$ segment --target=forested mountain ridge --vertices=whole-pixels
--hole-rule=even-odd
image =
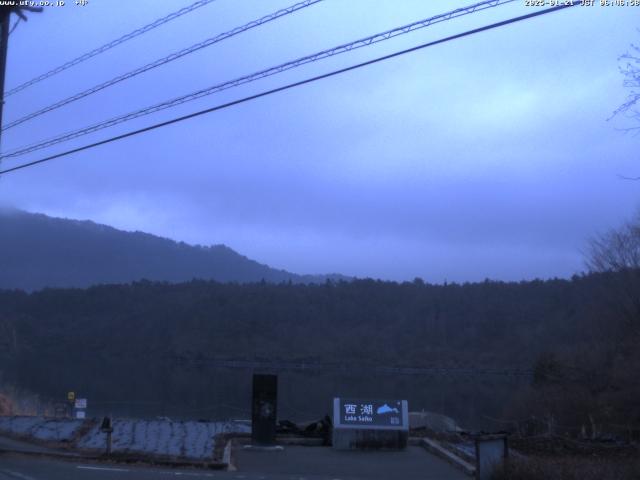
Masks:
[[[143,281],[125,285],[109,285],[80,289],[47,289],[29,294],[17,291],[0,291],[0,318],[16,332],[16,354],[29,356],[29,352],[38,352],[38,357],[77,354],[129,357],[202,359],[212,358],[312,359],[322,361],[356,361],[386,365],[457,365],[530,367],[538,355],[553,348],[579,344],[594,313],[594,294],[600,286],[597,275],[572,279],[510,283],[488,281],[471,284],[428,285],[420,281],[399,283],[365,280],[308,285],[258,283],[239,285],[200,281],[172,284]]]
[[[109,401],[166,401],[201,408],[212,396],[228,392],[239,405],[249,395],[238,390],[246,382],[240,373],[223,374],[211,369],[223,359],[339,364],[352,371],[350,379],[311,373],[298,377],[318,402],[354,385],[352,394],[372,389],[383,380],[369,367],[431,367],[447,369],[472,369],[480,373],[461,377],[449,384],[427,375],[409,376],[407,381],[389,375],[383,379],[390,395],[398,388],[415,400],[440,398],[460,415],[466,400],[495,416],[500,408],[512,409],[507,418],[554,417],[575,429],[591,418],[614,424],[640,420],[637,402],[640,385],[633,383],[640,366],[637,344],[625,332],[609,300],[621,274],[604,272],[556,280],[430,285],[419,280],[401,283],[364,280],[318,284],[266,283],[240,284],[196,281],[174,284],[145,281],[119,285],[105,285],[82,289],[45,289],[35,292],[0,290],[0,379],[52,398],[77,387],[91,397]],[[481,374],[501,370],[529,370],[531,377],[519,378],[532,387],[516,397],[507,375]]]
[[[181,282],[197,279],[244,283],[264,280],[268,282],[323,282],[328,278],[348,279],[339,275],[300,275],[272,268],[241,255],[225,245],[195,246],[140,232],[127,232],[92,222],[56,218],[14,210],[0,210],[0,288],[32,291],[47,287],[86,287],[97,284],[124,283],[145,279],[154,281]]]
[[[591,273],[564,279],[434,285],[418,280],[400,283],[367,279],[306,284],[275,276],[241,284],[199,280],[174,283],[145,280],[80,288],[47,288],[37,291],[0,288],[0,379],[54,399],[75,388],[103,401],[159,401],[202,409],[216,395],[229,395],[233,406],[248,398],[239,373],[222,374],[212,366],[222,359],[340,364],[354,371],[348,379],[335,373],[298,375],[296,382],[306,382],[297,398],[314,397],[318,404],[338,393],[353,394],[395,395],[399,391],[418,402],[438,401],[444,413],[447,405],[472,418],[485,407],[491,416],[506,408],[506,418],[552,419],[578,432],[588,423],[594,431],[614,425],[639,425],[640,371],[640,264],[619,265],[618,259],[638,259],[618,245],[640,246],[635,240],[640,229],[630,228],[598,239],[590,259]],[[173,249],[179,253],[168,257],[189,263],[193,254],[200,261],[217,248],[192,247],[144,234],[130,234],[87,222],[64,221],[20,213],[27,232],[32,224],[53,223],[48,227],[21,237],[0,222],[0,277],[5,267],[23,264],[26,276],[42,261],[50,269],[59,267],[65,275],[76,272],[65,265],[65,258],[79,271],[125,265]],[[388,375],[383,380],[370,368],[377,365],[385,367],[404,366],[450,369],[474,369],[474,373],[450,384],[422,374],[405,380]],[[508,375],[481,374],[498,369],[527,369],[526,386],[518,394],[502,380]],[[221,247],[230,260],[242,259],[246,268],[264,267]],[[48,271],[57,281],[78,279]],[[80,243],[94,241],[91,250]],[[229,404],[229,398],[220,398],[219,404]],[[48,244],[57,245],[53,257]]]

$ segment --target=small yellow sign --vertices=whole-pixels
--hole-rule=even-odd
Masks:
[[[67,395],[67,397],[68,401],[73,402],[75,399],[75,392],[71,391],[69,391]]]

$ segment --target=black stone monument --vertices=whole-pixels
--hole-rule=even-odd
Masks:
[[[277,375],[261,374],[253,374],[253,381],[252,408],[252,442],[257,445],[275,445],[277,410]]]

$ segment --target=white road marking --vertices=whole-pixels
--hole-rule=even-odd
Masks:
[[[35,480],[34,478],[21,473],[7,470],[0,470],[0,473],[22,480]]]
[[[106,471],[125,472],[129,472],[131,471],[127,469],[117,468],[103,467],[83,466],[76,466],[77,469],[91,470],[102,471]]]
[[[203,477],[214,477],[214,474],[206,473],[179,472],[170,471],[151,470],[144,470],[145,472],[165,475],[180,476]],[[124,472],[133,472],[129,469],[106,467],[82,466],[75,466],[79,469],[101,471]],[[24,478],[23,480],[36,480],[29,478]]]
[[[205,473],[201,473],[181,472],[174,472],[167,471],[163,472],[158,472],[161,473],[171,475],[180,476],[184,476],[203,477],[214,477],[214,475],[213,474]]]
[[[163,475],[186,476],[199,477],[215,477],[215,475],[210,473],[204,473],[184,472],[180,472],[156,470],[143,470],[146,472],[158,474]]]

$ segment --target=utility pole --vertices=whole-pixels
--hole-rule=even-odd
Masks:
[[[0,112],[0,128],[1,130],[3,124],[2,120],[3,116],[5,81],[6,61],[7,57],[10,19],[12,8],[10,7],[3,7],[0,11],[0,27],[1,31],[0,36]],[[0,147],[1,145],[1,138],[2,132],[0,131]]]
[[[1,146],[2,134],[1,130],[3,123],[3,114],[4,100],[5,82],[6,64],[8,48],[8,42],[10,30],[10,21],[11,13],[15,13],[19,16],[21,20],[28,21],[24,11],[28,11],[34,13],[38,13],[42,11],[43,7],[17,6],[2,6],[0,9],[0,69],[0,148]]]

